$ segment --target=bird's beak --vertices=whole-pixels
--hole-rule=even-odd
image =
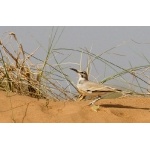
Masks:
[[[79,71],[73,68],[69,68],[72,70],[78,73],[79,73]]]

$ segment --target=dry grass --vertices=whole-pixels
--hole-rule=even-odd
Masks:
[[[16,51],[12,51],[12,50],[8,44],[4,44],[2,40],[0,40],[1,51],[0,52],[1,57],[0,62],[0,89],[8,92],[10,91],[23,95],[27,95],[32,97],[48,99],[50,98],[52,99],[59,100],[62,98],[69,99],[73,99],[68,95],[69,91],[68,91],[60,84],[59,80],[53,79],[58,76],[55,72],[63,73],[62,69],[59,65],[59,71],[56,66],[55,68],[53,65],[48,64],[48,59],[50,54],[52,54],[52,47],[50,47],[47,53],[47,55],[44,61],[39,59],[35,57],[34,56],[35,52],[40,48],[37,48],[33,53],[29,54],[25,51],[24,50],[22,45],[17,38],[16,34],[12,32],[10,33],[9,34],[9,43],[13,42],[14,44],[14,41],[17,45],[18,50]],[[48,65],[51,69],[50,73],[45,69]],[[33,64],[31,60],[36,59],[36,64]],[[59,76],[60,79],[65,80],[66,78]]]
[[[90,76],[91,66],[96,69],[94,62],[96,60],[100,61],[100,63],[103,63],[108,67],[115,71],[115,74],[102,80],[101,83],[103,83],[113,79],[119,78],[125,83],[131,87],[138,87],[141,91],[141,93],[137,93],[132,89],[126,89],[132,93],[144,95],[149,95],[149,88],[148,90],[150,78],[147,73],[149,72],[150,68],[150,64],[147,58],[145,57],[149,64],[145,66],[131,67],[127,69],[121,67],[101,57],[104,54],[117,47],[117,46],[99,55],[92,53],[91,50],[85,49],[87,48],[78,50],[61,48],[57,49],[55,47],[60,37],[56,38],[57,32],[58,30],[52,32],[50,41],[49,42],[49,46],[46,55],[45,60],[42,60],[36,57],[35,58],[35,54],[39,49],[39,47],[30,54],[25,51],[22,44],[19,41],[15,33],[12,32],[7,35],[7,41],[1,39],[0,42],[0,85],[0,89],[8,92],[12,92],[33,97],[39,98],[59,100],[65,99],[68,100],[74,100],[75,92],[71,90],[72,87],[77,90],[76,86],[65,72],[66,67],[64,67],[64,64],[73,64],[78,66],[81,71],[82,69],[82,62],[83,54],[87,59],[87,63],[86,70]],[[75,52],[80,54],[80,59],[79,63],[75,62],[71,62],[63,63],[70,55],[65,56],[65,57],[62,61],[58,61],[59,57],[56,55],[63,55],[63,51],[69,51],[70,53]],[[129,73],[136,83],[130,82],[123,76]],[[48,59],[53,58],[54,63],[50,63]],[[141,85],[141,82],[147,85],[147,87]],[[120,68],[120,71],[117,71],[116,68]],[[16,48],[13,48],[14,43],[16,46]],[[66,85],[62,84],[63,81]]]

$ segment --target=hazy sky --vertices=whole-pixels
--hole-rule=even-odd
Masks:
[[[84,26],[80,27],[76,26],[68,26],[64,27],[59,27],[56,35],[56,39],[61,35],[61,36],[56,45],[55,48],[61,48],[59,47],[68,48],[79,49],[84,48],[91,49],[92,52],[96,54],[101,54],[107,50],[112,49],[110,48],[116,47],[107,53],[102,55],[102,57],[122,67],[128,68],[131,67],[130,62],[134,66],[136,66],[148,64],[141,55],[145,55],[149,60],[150,52],[150,37],[150,27],[130,27],[126,26],[124,27],[120,27],[116,26],[116,27],[111,26],[105,27],[99,26],[92,27]],[[0,39],[7,39],[7,32],[14,32],[17,36],[19,40],[22,44],[24,48],[24,50],[30,53],[36,49],[40,45],[42,46],[36,54],[39,58],[43,59],[46,53],[43,49],[47,50],[50,36],[52,32],[57,30],[57,27],[51,28],[53,27],[47,27],[42,26],[38,27],[31,26],[19,27],[13,27],[8,26],[4,27],[0,27]],[[93,69],[92,74],[96,76],[100,76],[99,78],[100,80],[107,76],[115,73],[108,69],[107,70],[104,76],[104,65],[100,62],[96,62],[96,67],[99,73],[97,73]],[[79,63],[80,58],[79,57],[80,55],[72,53],[68,61]],[[142,44],[137,44],[131,40],[133,40]],[[70,70],[65,72],[72,74]],[[83,61],[83,66],[85,66],[85,61]],[[74,65],[75,68],[78,68],[79,66]],[[61,33],[62,31],[62,36]],[[61,56],[64,57],[66,56]]]
[[[150,42],[150,27],[117,27],[119,26],[113,27],[95,27],[82,27],[74,26],[76,27],[67,26],[64,29],[63,33],[59,41],[59,46],[70,47],[74,48],[85,47],[91,47],[93,44],[93,51],[102,51],[106,49],[108,49],[122,42],[122,41],[126,41],[132,39],[136,40],[140,42]],[[27,27],[29,26],[23,27],[12,27],[6,26],[8,27],[0,27],[0,36],[1,38],[3,34],[7,32],[15,32],[21,41],[27,48],[31,49],[31,47],[34,47],[35,40],[37,40],[41,43],[46,47],[48,43],[48,37],[49,35],[52,31],[52,27]],[[63,27],[59,27],[59,31],[58,36],[61,31],[62,31]]]
[[[148,55],[150,55],[150,49],[149,51],[150,45],[148,44],[137,44],[131,41],[131,39],[141,43],[150,43],[150,27],[96,27],[73,27],[68,26],[68,27],[60,27],[58,28],[57,37],[56,35],[57,39],[63,30],[63,32],[58,42],[55,47],[57,48],[61,47],[78,49],[81,48],[85,48],[92,49],[92,53],[100,54],[109,49],[114,47],[115,46],[122,44],[122,45],[112,50],[111,53],[115,52],[123,55],[127,55],[125,59],[130,59],[130,61],[134,61],[129,57],[133,57],[132,53],[143,53],[147,56]],[[47,49],[49,41],[49,36],[52,32],[52,27],[12,27],[6,26],[8,27],[0,27],[0,38],[4,37],[6,38],[7,31],[8,32],[12,32],[16,33],[17,36],[21,43],[23,44],[24,48],[27,52],[31,52],[35,50],[39,45],[39,43],[46,49]],[[106,56],[105,54],[105,57],[111,57],[108,59],[113,59],[114,55],[110,55]],[[38,54],[41,54],[42,50],[41,51],[39,50]],[[56,27],[53,29],[56,30]],[[41,55],[38,56],[41,57]]]
[[[63,30],[63,32],[58,42],[55,47],[57,48],[59,47],[72,48],[77,49],[87,47],[85,48],[91,49],[92,47],[92,52],[95,53],[99,54],[113,47],[124,43],[125,44],[113,50],[115,51],[119,49],[118,53],[122,54],[131,53],[131,55],[134,51],[138,53],[138,52],[142,51],[144,54],[145,52],[149,54],[149,45],[143,44],[138,45],[131,41],[131,39],[141,43],[150,43],[150,27],[100,27],[73,27],[67,26],[69,27],[59,27],[58,30],[57,34],[57,38]],[[0,37],[6,36],[7,31],[8,32],[12,32],[16,33],[17,36],[20,41],[23,45],[25,50],[29,52],[30,52],[36,49],[39,45],[39,43],[44,47],[47,49],[49,41],[49,36],[52,32],[52,27],[12,27],[6,26],[8,27],[0,27]],[[56,31],[56,26],[55,29]]]

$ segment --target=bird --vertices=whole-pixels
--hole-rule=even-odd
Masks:
[[[86,96],[98,97],[98,98],[91,102],[89,105],[93,104],[100,99],[102,98],[100,97],[108,93],[116,92],[120,92],[123,91],[109,86],[107,86],[101,83],[96,83],[92,81],[89,81],[87,72],[85,71],[80,71],[76,69],[72,68],[69,68],[72,70],[76,72],[79,76],[79,78],[77,84],[77,88],[79,93],[80,93],[79,97],[79,101],[83,100]]]

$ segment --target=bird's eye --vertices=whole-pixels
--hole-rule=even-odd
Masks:
[[[84,72],[80,72],[83,74],[86,74],[85,70]]]

